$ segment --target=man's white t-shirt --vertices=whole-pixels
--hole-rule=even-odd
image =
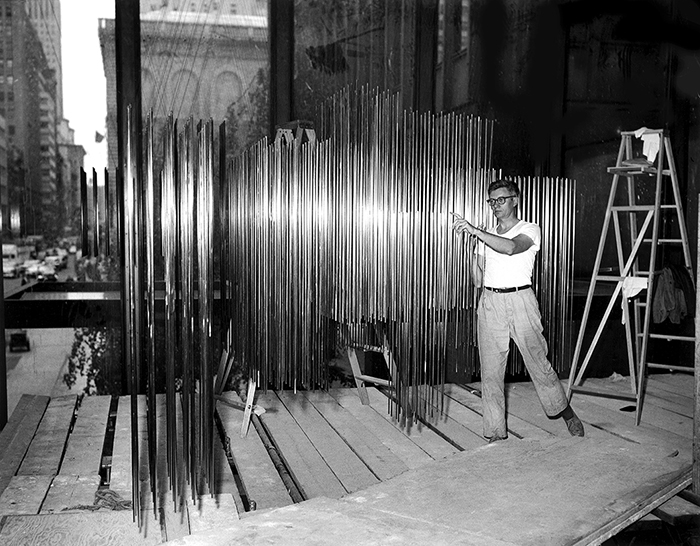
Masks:
[[[485,260],[483,286],[494,288],[506,288],[523,286],[531,284],[535,257],[540,248],[541,238],[541,231],[538,225],[521,220],[507,232],[499,234],[494,226],[488,232],[505,238],[512,239],[521,234],[525,234],[535,243],[524,252],[513,255],[499,253],[484,244]]]

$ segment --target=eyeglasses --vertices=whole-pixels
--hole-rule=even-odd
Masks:
[[[488,199],[485,201],[489,204],[488,205],[492,207],[496,204],[501,205],[505,204],[506,200],[510,198],[517,197],[516,195],[510,195],[508,196],[504,196],[493,199]]]

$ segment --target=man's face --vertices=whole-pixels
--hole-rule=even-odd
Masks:
[[[517,206],[518,199],[513,192],[506,188],[499,188],[489,193],[489,203],[496,218],[506,218],[514,214]],[[498,201],[501,197],[504,202],[500,205]]]

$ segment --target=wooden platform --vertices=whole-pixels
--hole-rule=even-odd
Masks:
[[[481,435],[479,385],[446,385],[444,413],[429,423],[401,429],[388,413],[387,397],[370,388],[371,406],[362,406],[355,389],[338,389],[325,393],[261,392],[256,403],[267,411],[253,421],[246,438],[239,437],[242,412],[219,402],[216,407],[225,435],[218,456],[218,477],[213,501],[206,498],[178,513],[166,507],[162,529],[152,512],[145,514],[142,534],[132,520],[131,511],[93,510],[96,491],[110,490],[130,500],[129,398],[94,397],[79,399],[24,396],[0,438],[0,544],[49,543],[60,533],[61,543],[148,544],[175,540],[183,544],[224,544],[252,536],[244,533],[278,529],[280,518],[289,523],[283,544],[303,544],[312,536],[337,536],[361,524],[365,529],[337,544],[379,544],[383,535],[416,540],[431,529],[420,521],[440,522],[431,537],[443,536],[447,545],[456,535],[480,537],[474,544],[598,544],[653,510],[663,515],[663,505],[690,482],[693,402],[692,375],[651,375],[640,426],[636,428],[629,402],[575,394],[571,402],[586,426],[586,439],[571,439],[562,421],[546,418],[530,383],[509,384],[507,389],[509,440],[488,446]],[[485,501],[492,490],[510,492],[503,513],[527,513],[525,520],[512,520],[510,531],[501,513],[498,533],[487,523],[498,507]],[[629,389],[629,382],[594,379],[588,385],[615,391]],[[552,502],[561,484],[573,502]],[[470,528],[464,522],[468,499],[482,499],[469,509]],[[455,496],[460,490],[468,492],[455,511]],[[553,526],[552,513],[563,523]],[[557,478],[552,482],[551,473],[556,466]]]

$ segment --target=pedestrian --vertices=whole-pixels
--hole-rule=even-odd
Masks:
[[[477,312],[478,322],[477,335],[481,368],[483,419],[483,433],[490,443],[507,438],[504,381],[511,337],[518,347],[544,410],[549,417],[563,417],[571,436],[584,436],[584,428],[571,406],[557,375],[547,357],[548,349],[543,330],[538,303],[532,288],[532,274],[536,253],[540,249],[541,231],[539,225],[518,219],[519,187],[510,180],[496,180],[489,185],[487,201],[497,221],[496,226],[488,230],[479,229],[457,214],[453,227],[459,233],[465,232],[479,242],[479,255],[472,262],[472,275],[475,286],[483,288]]]

